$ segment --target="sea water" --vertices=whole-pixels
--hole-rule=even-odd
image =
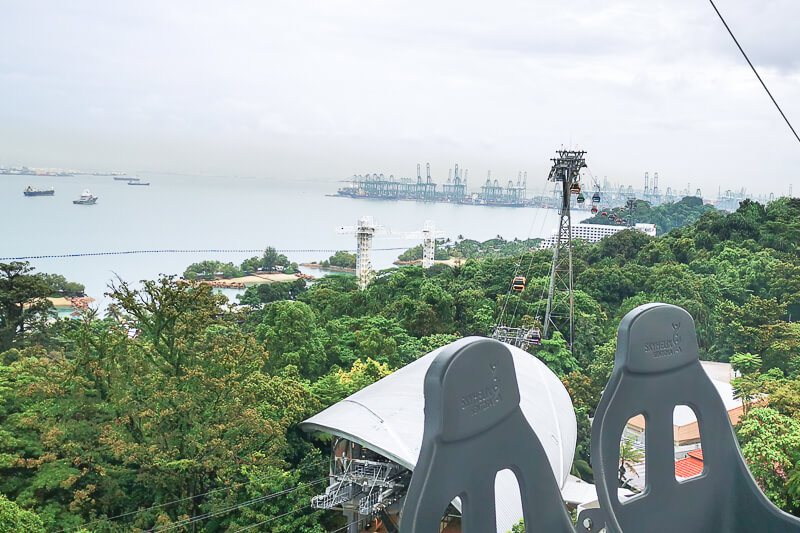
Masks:
[[[5,222],[0,238],[0,258],[94,252],[179,249],[262,249],[270,245],[278,249],[355,249],[355,236],[335,233],[338,226],[354,226],[360,216],[371,215],[376,223],[394,232],[421,231],[426,220],[432,220],[446,237],[485,240],[499,235],[508,240],[550,236],[558,221],[555,210],[342,198],[329,196],[342,184],[332,180],[295,181],[260,178],[141,174],[141,180],[151,182],[150,186],[130,186],[109,176],[86,176],[54,177],[0,175],[0,211]],[[160,274],[181,274],[189,264],[206,259],[237,263],[258,253],[163,253],[67,258],[30,259],[37,271],[56,273],[86,285],[86,291],[103,307],[109,282],[117,278],[131,282],[155,278]],[[376,269],[389,268],[402,250],[383,251],[379,248],[411,248],[421,242],[389,236],[377,236],[374,241],[373,264]],[[298,263],[324,260],[332,253],[314,252],[286,252],[290,260]],[[56,188],[54,197],[26,197],[21,193],[28,184],[35,188]],[[99,199],[95,205],[75,205],[71,202],[86,188]]]

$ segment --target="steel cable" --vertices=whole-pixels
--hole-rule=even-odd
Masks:
[[[201,521],[231,512],[241,508],[289,494],[301,489],[314,486],[328,480],[326,477],[288,489],[267,495],[261,496],[254,499],[220,509],[220,510],[209,512],[169,524],[148,529],[147,533],[156,533],[164,531],[170,531],[173,529],[186,526]]]
[[[236,483],[228,487],[223,487],[195,495],[152,506],[144,509],[124,513],[110,517],[91,521],[77,526],[73,526],[59,530],[53,533],[63,533],[74,530],[130,516],[134,516],[152,510],[157,509],[220,492],[233,490],[250,484],[255,482],[264,481],[277,478],[282,476],[288,474],[309,469],[329,461],[325,459],[295,469],[258,479],[254,479],[246,482]]]
[[[263,249],[161,249],[159,250],[140,250],[118,251],[92,252],[58,254],[36,255],[13,257],[0,257],[0,261],[22,261],[40,259],[54,259],[84,257],[122,255],[145,254],[176,253],[260,253],[266,251]],[[281,253],[334,253],[338,251],[353,252],[357,252],[357,249],[278,249],[274,252]],[[406,247],[389,247],[387,248],[373,248],[372,251],[391,251],[406,250],[410,248]]]
[[[722,15],[712,0],[709,0],[712,6],[741,53],[754,73],[768,95],[790,129],[796,139],[800,142],[800,137],[781,108],[761,77],[730,28]]]

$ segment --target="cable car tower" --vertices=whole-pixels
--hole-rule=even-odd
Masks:
[[[574,330],[574,303],[573,280],[572,244],[570,203],[571,194],[581,194],[580,171],[587,166],[584,159],[585,151],[559,150],[557,158],[552,159],[553,163],[548,180],[561,185],[561,204],[559,210],[559,223],[557,236],[554,246],[545,318],[543,325],[543,336],[547,339],[552,330],[559,330],[559,326],[569,329],[564,336],[571,352],[573,350]]]

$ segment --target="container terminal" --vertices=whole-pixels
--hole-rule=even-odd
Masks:
[[[438,183],[433,180],[428,162],[424,178],[418,163],[416,178],[397,178],[393,175],[386,176],[382,173],[372,173],[353,175],[333,196],[364,199],[399,200],[493,206],[558,208],[560,201],[559,191],[555,189],[543,193],[528,195],[527,172],[519,172],[516,179],[493,179],[489,170],[486,180],[475,190],[470,190],[468,183],[468,170],[459,170],[458,163],[449,172],[446,182]],[[659,187],[659,173],[644,172],[643,187],[610,183],[606,177],[601,181],[593,176],[581,176],[587,185],[585,192],[590,196],[599,195],[602,199],[601,203],[583,204],[579,196],[572,198],[573,208],[590,210],[591,204],[600,209],[625,204],[627,200],[634,197],[648,202],[654,206],[678,201],[687,196],[696,196],[722,210],[733,211],[738,208],[739,202],[747,198],[765,203],[773,200],[781,194],[755,195],[743,189],[735,191],[719,189],[717,196],[704,198],[700,188],[693,189],[690,182],[684,187]],[[789,186],[789,195],[793,194]]]

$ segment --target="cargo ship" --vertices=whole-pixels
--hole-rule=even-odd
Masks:
[[[92,195],[88,189],[83,191],[83,192],[79,198],[75,200],[73,200],[73,204],[82,205],[92,205],[96,203],[98,197]]]
[[[122,181],[133,182],[141,180],[139,179],[141,178],[136,178],[120,176],[115,176],[113,179],[117,181]]]
[[[146,182],[136,181],[133,180],[128,182],[128,185],[135,186],[149,186],[150,184],[150,182]]]
[[[54,188],[52,187],[48,189],[35,189],[29,186],[22,192],[26,196],[54,196]]]

